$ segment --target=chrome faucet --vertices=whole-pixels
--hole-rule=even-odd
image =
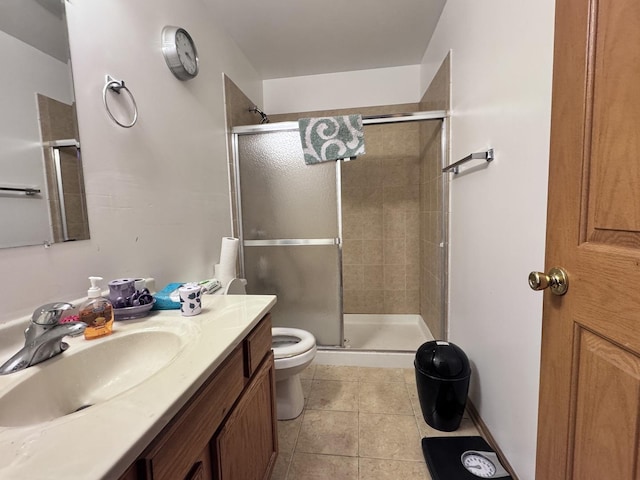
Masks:
[[[30,324],[25,331],[25,346],[0,367],[0,375],[12,373],[44,361],[63,352],[68,348],[68,344],[62,341],[65,336],[76,336],[82,334],[86,328],[86,324],[82,322],[75,322],[59,323],[63,312],[73,308],[71,303],[58,302],[44,305],[34,311]]]

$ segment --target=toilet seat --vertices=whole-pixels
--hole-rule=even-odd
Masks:
[[[288,358],[300,355],[315,348],[316,342],[315,337],[309,332],[301,329],[277,327],[272,327],[272,347],[275,359],[279,359]]]

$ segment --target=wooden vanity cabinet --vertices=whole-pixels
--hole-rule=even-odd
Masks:
[[[256,372],[249,386],[225,423],[214,439],[212,447],[214,463],[215,479],[219,480],[250,479],[261,479],[268,480],[277,455],[277,434],[272,420],[275,416],[275,405],[271,400],[274,394],[275,372],[273,364],[273,356],[271,352]]]
[[[269,480],[277,455],[277,427],[275,399],[275,370],[271,342],[271,319],[267,314],[225,360],[141,455],[138,460],[119,480]]]

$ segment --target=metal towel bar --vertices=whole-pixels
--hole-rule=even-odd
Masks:
[[[485,160],[487,162],[491,162],[494,158],[494,153],[493,149],[488,149],[487,151],[481,152],[473,153],[454,163],[447,166],[442,169],[442,172],[446,172],[453,171],[454,175],[459,173],[459,166],[469,161],[479,159]]]
[[[4,191],[21,192],[28,196],[32,196],[41,193],[41,190],[37,188],[31,187],[4,187],[0,186],[0,191]]]

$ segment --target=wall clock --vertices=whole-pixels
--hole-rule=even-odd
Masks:
[[[169,69],[179,80],[188,80],[197,76],[199,69],[199,62],[195,43],[187,31],[182,28],[173,26],[166,26],[162,31],[162,51]]]

